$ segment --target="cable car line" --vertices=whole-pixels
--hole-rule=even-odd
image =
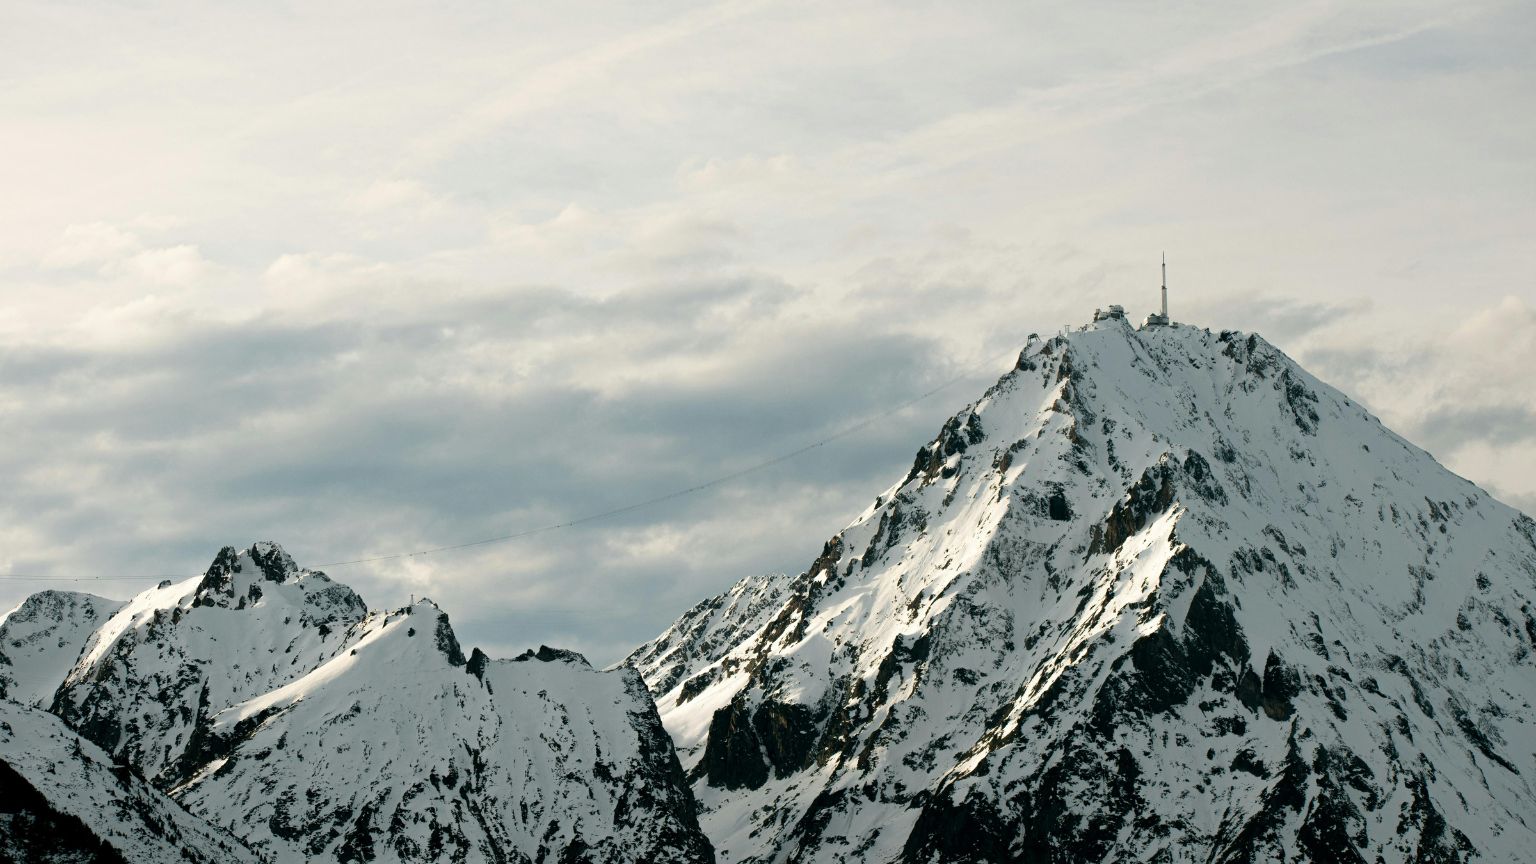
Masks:
[[[899,413],[986,369],[988,365],[973,367],[935,387],[881,412],[869,416],[832,434],[793,450],[698,484],[632,503],[577,518],[474,541],[402,552],[321,563],[305,569],[319,570],[418,557],[511,541],[593,522],[646,508],[703,491],[770,468],[862,431],[878,421]],[[19,581],[157,581],[193,578],[189,574],[126,576],[57,576],[8,573],[0,575],[0,579]]]

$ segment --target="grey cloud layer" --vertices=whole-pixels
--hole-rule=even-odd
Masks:
[[[932,341],[819,323],[779,320],[776,297],[792,292],[778,284],[737,281],[666,288],[591,302],[559,291],[436,307],[429,318],[399,325],[285,324],[262,319],[186,332],[151,348],[118,350],[10,349],[0,354],[7,403],[30,407],[9,417],[12,445],[0,459],[10,489],[4,518],[47,537],[72,537],[67,551],[38,546],[36,558],[11,553],[13,570],[77,572],[83,561],[142,568],[195,567],[218,544],[272,536],[312,562],[468,541],[600,512],[699,483],[811,441],[908,398],[952,371]],[[850,489],[872,498],[898,454],[913,450],[947,404],[935,401],[920,414],[868,432],[856,441],[721,489],[510,546],[435,558],[421,587],[472,619],[468,636],[519,644],[523,620],[585,607],[598,619],[628,609],[634,625],[595,624],[603,651],[621,651],[720,579],[744,572],[793,565],[839,517]],[[679,533],[664,561],[634,561],[615,536],[650,530]],[[387,568],[334,574],[390,598],[417,582]],[[737,308],[775,336],[768,350],[738,351]],[[517,373],[476,359],[554,351],[541,367]],[[686,540],[692,530],[705,530],[712,544],[701,553]],[[699,369],[645,371],[679,361],[696,362]],[[539,561],[537,573],[519,570],[529,555]],[[638,343],[648,361],[628,359]],[[505,587],[505,602],[484,589]],[[563,371],[584,366],[584,380]],[[949,402],[970,396],[957,386]]]

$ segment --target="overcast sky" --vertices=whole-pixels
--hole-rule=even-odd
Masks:
[[[1536,6],[1524,2],[1266,3],[562,3],[359,4],[7,3],[0,10],[0,572],[63,577],[197,573],[222,546],[273,538],[305,565],[463,542],[567,520],[693,485],[805,445],[962,375],[963,381],[862,431],[776,467],[683,499],[512,543],[329,571],[379,608],[429,594],[449,612],[463,641],[502,655],[542,642],[576,648],[605,664],[745,574],[802,570],[831,535],[907,469],[915,449],[1004,370],[1029,333],[1087,321],[1096,305],[1120,302],[1138,317],[1156,302],[1158,254],[1168,250],[1173,317],[1208,327],[1258,330],[1450,466],[1512,504],[1536,512],[1536,92]],[[0,609],[31,591],[70,584],[0,580]],[[88,582],[87,591],[125,597],[144,583]]]

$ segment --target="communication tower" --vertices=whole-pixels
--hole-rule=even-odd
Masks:
[[[1168,315],[1166,271],[1166,253],[1163,253],[1162,260],[1161,307],[1161,311],[1150,314],[1147,318],[1144,326],[1165,326],[1171,323]]]

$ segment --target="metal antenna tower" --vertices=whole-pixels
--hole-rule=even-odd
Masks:
[[[1168,316],[1167,294],[1166,273],[1166,253],[1164,252],[1162,256],[1162,276],[1161,299],[1161,313],[1166,322]]]

